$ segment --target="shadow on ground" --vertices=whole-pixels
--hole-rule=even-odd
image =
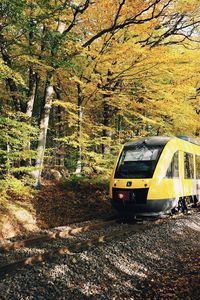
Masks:
[[[78,182],[80,183],[67,182],[63,184],[59,184],[52,181],[46,181],[41,190],[35,198],[32,203],[35,210],[36,211],[37,223],[40,228],[48,228],[65,225],[72,223],[84,221],[98,218],[102,219],[111,216],[115,213],[112,209],[110,203],[108,196],[108,183],[100,184],[96,184],[88,182]]]

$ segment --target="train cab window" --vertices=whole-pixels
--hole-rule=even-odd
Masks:
[[[200,179],[200,155],[197,155],[196,158],[196,178],[199,179]]]
[[[177,150],[173,156],[172,160],[166,173],[166,177],[169,178],[178,178],[179,176],[179,153]]]
[[[123,150],[117,166],[115,174],[115,178],[151,178],[153,175],[154,170],[163,147],[159,146],[151,146],[145,144],[145,143],[136,146],[126,147]]]
[[[189,179],[194,178],[194,165],[193,154],[188,153],[184,153],[184,175],[185,179]]]

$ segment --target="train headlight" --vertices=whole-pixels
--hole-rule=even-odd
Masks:
[[[130,199],[130,192],[128,191],[118,191],[117,196],[118,200],[125,201],[129,201]]]
[[[119,199],[123,200],[125,195],[123,193],[119,193],[118,196]]]

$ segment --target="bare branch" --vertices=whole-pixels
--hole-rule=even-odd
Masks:
[[[116,26],[118,18],[119,18],[120,12],[122,8],[125,3],[126,0],[122,0],[120,3],[119,7],[114,20],[113,25],[114,26]]]
[[[68,27],[63,33],[63,35],[66,35],[76,24],[77,17],[79,14],[83,14],[84,12],[85,11],[86,11],[89,6],[91,2],[91,0],[86,0],[84,4],[83,5],[75,6],[71,6],[74,11],[73,15],[73,19],[69,26]]]
[[[172,27],[166,30],[163,34],[159,36],[157,40],[156,41],[154,36],[154,41],[152,41],[146,40],[146,45],[151,45],[151,47],[154,47],[161,44],[163,40],[164,40],[170,36],[184,36],[184,39],[180,41],[182,42],[186,39],[187,39],[194,42],[200,42],[199,40],[192,39],[191,37],[196,29],[197,29],[200,23],[200,21],[197,21],[192,23],[184,24],[183,22],[181,26],[179,26],[183,20],[185,16],[182,15]],[[178,43],[175,41],[171,41],[163,44],[173,44]],[[188,29],[187,33],[186,30],[186,29]]]
[[[86,47],[90,45],[96,40],[101,37],[105,34],[108,33],[112,33],[119,29],[122,29],[130,25],[137,24],[142,24],[160,16],[161,16],[164,11],[169,5],[172,1],[173,0],[170,0],[161,8],[157,14],[155,14],[156,8],[156,6],[162,1],[160,0],[155,0],[154,2],[147,7],[141,11],[136,15],[131,18],[126,19],[123,23],[119,24],[117,24],[117,20],[119,16],[119,13],[115,16],[114,22],[113,22],[112,26],[109,27],[104,29],[96,34],[86,42],[83,45],[83,47]],[[140,17],[145,13],[149,11],[151,11],[152,8],[152,12],[150,16],[145,18],[138,18]],[[118,10],[118,13],[121,10],[122,6],[120,6]],[[122,4],[123,6],[125,3],[125,1],[123,1]]]

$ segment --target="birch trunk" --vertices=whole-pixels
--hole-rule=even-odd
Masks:
[[[47,133],[49,122],[49,118],[52,105],[52,101],[54,93],[54,88],[52,84],[52,80],[54,73],[53,71],[47,75],[47,79],[46,84],[44,99],[44,107],[43,105],[40,122],[39,138],[37,150],[37,154],[36,165],[35,163],[36,170],[32,173],[35,178],[35,186],[37,187],[41,185],[41,176],[43,167],[44,157],[46,145]],[[63,33],[65,28],[65,24],[61,22],[59,23],[58,24],[57,31],[61,34]],[[52,51],[52,56],[56,55],[57,54],[53,52],[53,48]]]
[[[39,79],[38,78],[38,74],[33,72],[32,69],[33,68],[30,68],[29,81],[29,88],[28,99],[26,111],[27,116],[31,119],[33,114],[33,107],[35,102],[37,91],[38,83]]]
[[[50,113],[54,91],[53,86],[48,82],[51,80],[52,74],[51,74],[48,79],[45,92],[44,101],[44,105],[41,117],[40,123],[39,138],[37,150],[37,156],[36,163],[35,165],[36,169],[33,173],[34,176],[36,180],[35,185],[40,187],[41,183],[41,176],[43,165],[44,160],[44,156],[46,145],[47,132],[48,128],[49,120]]]
[[[37,92],[38,82],[38,75],[32,71],[32,68],[30,68],[29,81],[29,85],[28,100],[26,110],[26,114],[28,117],[30,124],[31,122],[31,121],[33,113],[33,108],[35,101]],[[28,151],[31,149],[31,144],[30,140],[28,140],[26,145],[25,150]],[[25,163],[26,166],[31,166],[32,164],[32,162],[31,158],[29,159],[27,159]]]
[[[29,88],[27,96],[28,97],[28,101],[26,107],[26,114],[28,117],[28,121],[31,125],[33,113],[33,109],[36,98],[37,90],[39,82],[38,74],[37,73],[33,71],[33,67],[31,63],[30,62],[29,71]],[[32,11],[31,9],[30,22],[30,27],[31,29],[29,33],[29,43],[30,49],[33,47],[34,43],[33,44],[34,38],[34,30],[35,24],[32,18]],[[22,163],[26,166],[30,166],[32,165],[32,161],[30,157],[23,162]],[[31,143],[29,139],[26,144],[25,149],[26,151],[30,151],[31,147]]]

